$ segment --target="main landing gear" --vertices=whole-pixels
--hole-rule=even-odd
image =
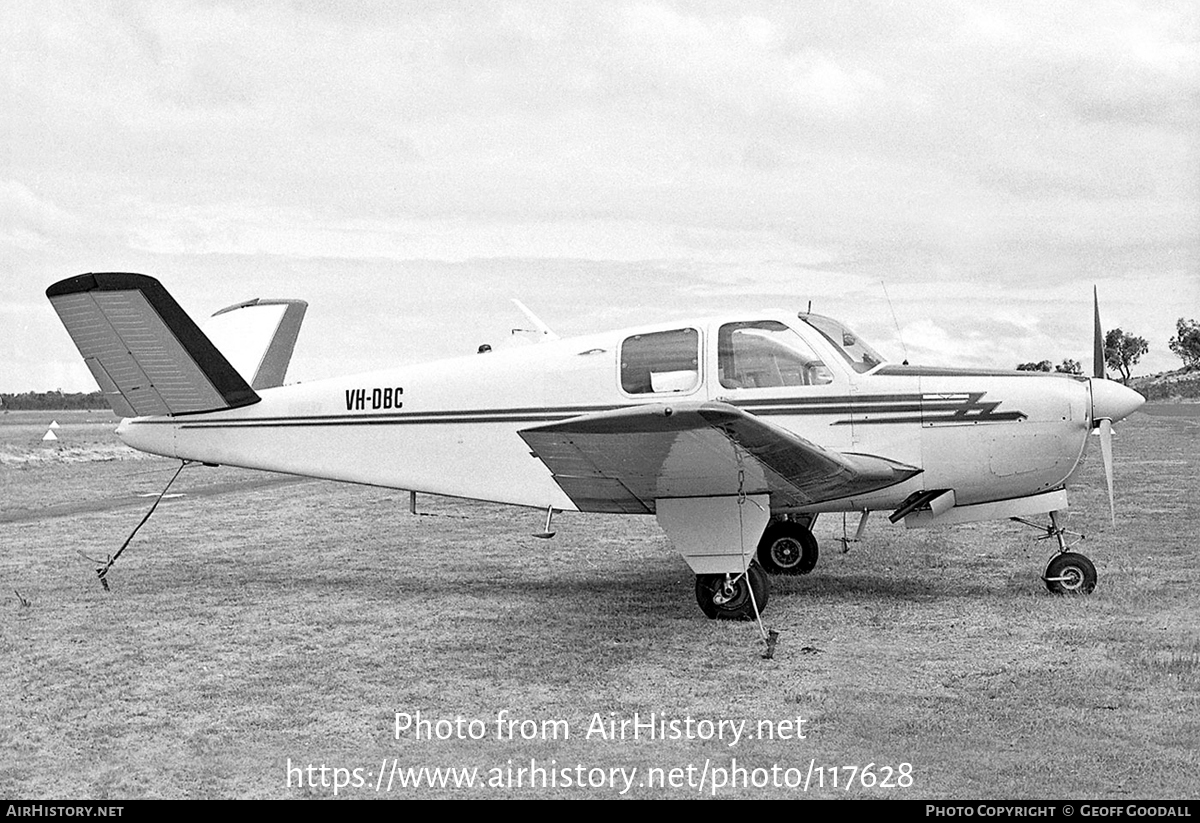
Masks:
[[[701,609],[709,619],[751,620],[755,618],[755,605],[761,615],[767,603],[769,587],[766,573],[758,563],[752,561],[743,574],[702,574],[696,576],[696,598]]]
[[[1091,560],[1082,554],[1070,551],[1066,536],[1071,534],[1083,539],[1083,535],[1066,530],[1061,523],[1061,513],[1053,510],[1050,514],[1051,525],[1047,527],[1038,525],[1020,518],[1011,518],[1015,521],[1043,530],[1047,533],[1038,539],[1056,539],[1058,543],[1058,553],[1048,563],[1043,579],[1049,591],[1056,594],[1091,594],[1097,585],[1097,572]]]
[[[696,576],[696,596],[698,604],[706,616],[713,619],[751,620],[755,618],[755,604],[760,615],[765,609],[769,594],[769,574],[792,575],[807,574],[815,567],[819,555],[817,542],[811,530],[816,515],[783,515],[771,521],[763,533],[756,550],[756,560],[751,562],[745,573],[701,574]]]
[[[768,573],[789,575],[808,574],[815,566],[819,558],[818,543],[810,530],[815,520],[815,515],[785,515],[769,524],[757,547],[757,559]]]

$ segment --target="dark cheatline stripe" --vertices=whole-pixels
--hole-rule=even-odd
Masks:
[[[1024,419],[1026,415],[1019,411],[995,412],[1001,401],[981,402],[986,392],[956,392],[943,395],[903,394],[864,395],[853,398],[845,397],[744,399],[732,401],[731,405],[758,416],[815,416],[860,415],[856,418],[833,421],[830,425],[864,425],[968,421],[977,422],[1006,422]],[[233,420],[216,419],[182,422],[172,418],[155,418],[139,425],[180,425],[184,428],[195,429],[457,424],[470,423],[523,423],[556,422],[583,415],[649,404],[498,408],[466,410],[435,410],[422,412],[356,413],[321,415],[256,417]],[[669,402],[657,398],[655,404]]]
[[[464,415],[457,417],[446,417],[428,418],[415,414],[402,419],[392,418],[349,419],[339,418],[310,418],[299,421],[283,418],[223,422],[185,423],[180,427],[188,429],[274,428],[282,427],[372,426],[387,425],[420,425],[519,422],[550,422],[570,419],[576,415],[556,415],[482,416]]]
[[[1025,418],[1025,414],[1018,412],[981,415],[945,415],[917,417],[885,417],[877,418],[834,421],[831,425],[853,425],[857,426],[868,425],[914,423],[930,424],[935,423],[952,423],[983,422],[987,423],[1020,421]]]
[[[590,413],[613,410],[619,406],[588,406],[584,407],[563,407],[461,410],[439,410],[423,412],[395,412],[382,414],[360,413],[321,415],[250,417],[233,420],[199,420],[182,424],[186,428],[220,428],[274,426],[379,425],[430,424],[446,423],[561,420]],[[174,425],[177,421],[166,418],[144,421],[149,424]]]

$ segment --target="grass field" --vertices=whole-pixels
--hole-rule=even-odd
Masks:
[[[608,797],[629,796],[1174,799],[1200,796],[1200,553],[1200,416],[1137,414],[1120,425],[1116,442],[1118,520],[1111,526],[1095,449],[1072,493],[1073,523],[1101,577],[1092,597],[1051,597],[1039,579],[1051,548],[1032,530],[1007,521],[909,533],[876,514],[865,542],[839,553],[840,518],[825,517],[816,525],[823,558],[811,576],[774,580],[764,623],[781,634],[774,660],[764,660],[754,624],[708,622],[694,603],[692,576],[651,518],[562,514],[551,542],[528,536],[541,528],[541,513],[421,495],[419,517],[408,514],[408,493],[270,476],[226,468],[189,468],[110,574],[112,592],[103,592],[85,555],[102,558],[122,543],[178,464],[129,452],[110,435],[116,420],[108,413],[11,413],[0,416],[0,796],[9,798],[294,797],[338,797]],[[483,788],[400,786],[404,767],[477,768]],[[668,720],[668,738],[587,736],[594,719],[630,720]],[[396,734],[396,712],[445,724]],[[40,441],[52,416],[62,425],[57,444]],[[758,739],[761,720],[790,739]]]

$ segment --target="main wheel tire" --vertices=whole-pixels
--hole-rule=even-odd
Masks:
[[[1048,564],[1044,578],[1048,590],[1056,594],[1089,594],[1094,591],[1097,581],[1097,573],[1093,564],[1085,555],[1071,552],[1056,555]]]
[[[711,619],[750,620],[755,617],[754,607],[756,602],[759,614],[765,611],[769,593],[769,583],[765,572],[757,563],[752,562],[744,575],[736,576],[734,582],[726,587],[726,574],[705,574],[696,576],[696,595],[698,604],[706,616]]]
[[[768,526],[759,543],[757,551],[758,560],[767,572],[775,574],[807,574],[815,567],[819,556],[818,544],[811,531],[802,524],[791,521],[780,521]]]

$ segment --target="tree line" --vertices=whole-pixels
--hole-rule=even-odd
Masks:
[[[65,393],[60,390],[45,392],[27,392],[16,394],[0,393],[0,408],[5,411],[34,410],[107,410],[109,405],[100,391],[85,393]]]
[[[1119,374],[1123,383],[1129,383],[1132,369],[1148,351],[1148,344],[1145,339],[1117,328],[1106,332],[1104,343],[1105,364]],[[1200,369],[1200,322],[1190,319],[1179,318],[1177,322],[1177,333],[1169,342],[1169,348],[1183,361],[1185,370]],[[1067,358],[1054,367],[1049,360],[1017,364],[1017,370],[1083,374],[1083,369],[1079,361]]]

